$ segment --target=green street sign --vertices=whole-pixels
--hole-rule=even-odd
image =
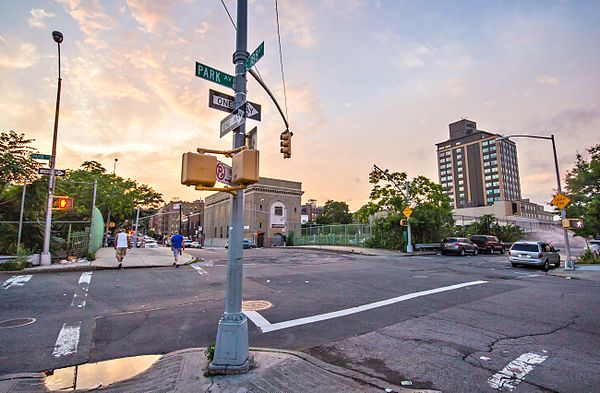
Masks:
[[[246,70],[248,70],[254,66],[254,64],[264,56],[264,41],[263,41],[254,52],[250,55],[246,61],[245,66],[246,66]]]
[[[31,155],[31,158],[34,159],[47,160],[51,160],[52,156],[51,155],[43,154],[42,154],[35,153]]]
[[[196,62],[196,76],[233,89],[234,77],[221,71],[215,69],[200,63]]]

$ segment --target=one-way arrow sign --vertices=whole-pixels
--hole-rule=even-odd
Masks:
[[[246,119],[245,115],[246,109],[246,104],[244,104],[229,115],[221,121],[220,126],[220,137],[224,136],[228,133],[241,125],[245,123]]]
[[[234,106],[234,97],[230,95],[210,89],[209,90],[209,107],[215,109],[230,113],[233,112]],[[261,121],[261,105],[247,101],[247,110],[246,117],[253,120]]]
[[[38,168],[38,173],[43,175],[47,175],[49,176],[51,172],[51,169],[49,168]],[[65,170],[55,169],[54,168],[54,172],[55,176],[65,176],[66,172]]]

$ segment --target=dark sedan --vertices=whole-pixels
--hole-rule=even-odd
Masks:
[[[446,238],[442,240],[440,247],[441,253],[442,255],[451,254],[455,254],[463,256],[469,253],[474,255],[478,255],[479,249],[477,245],[467,238],[454,237],[452,238]]]

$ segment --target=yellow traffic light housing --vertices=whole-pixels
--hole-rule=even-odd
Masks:
[[[288,130],[286,130],[280,134],[280,144],[281,148],[280,151],[283,155],[283,158],[291,158],[291,139],[293,135],[293,133]]]
[[[68,210],[73,208],[73,198],[72,198],[65,196],[56,196],[55,198],[54,196],[52,210]]]
[[[240,185],[247,185],[257,183],[259,179],[259,150],[250,150],[246,149],[241,151],[233,156],[232,161],[232,183]]]
[[[217,158],[214,156],[191,152],[183,153],[182,160],[181,183],[188,186],[193,185],[198,185],[206,187],[213,187],[216,182],[216,174]]]

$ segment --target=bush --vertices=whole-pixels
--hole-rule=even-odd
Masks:
[[[581,256],[577,258],[577,263],[586,264],[600,264],[600,255],[597,254],[593,252],[588,248],[586,248],[584,252]]]

